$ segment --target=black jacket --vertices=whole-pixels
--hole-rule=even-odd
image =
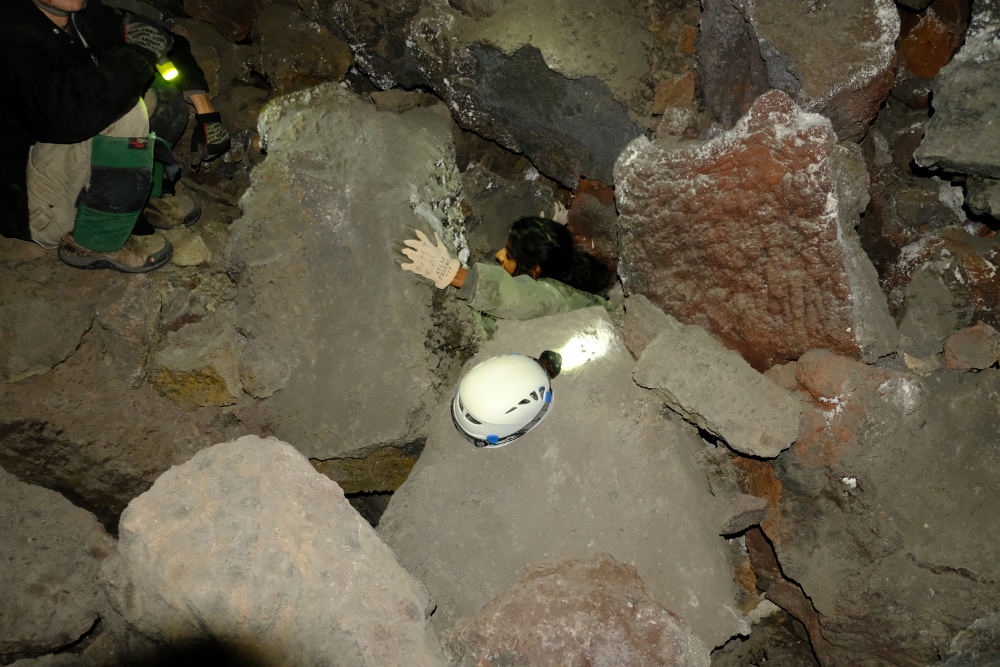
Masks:
[[[1,0],[0,5],[0,198],[0,235],[30,240],[25,173],[29,149],[35,142],[58,143],[78,143],[96,135],[131,109],[143,94],[155,75],[153,56],[147,51],[124,42],[123,16],[116,10],[103,6],[99,0],[89,0],[86,8],[72,16],[68,32],[61,30],[29,0]],[[190,47],[183,40],[175,37],[175,51],[184,51],[183,59],[190,68]],[[184,87],[204,89],[204,76],[195,64],[190,76],[201,84]],[[184,72],[185,68],[171,52],[176,65]]]

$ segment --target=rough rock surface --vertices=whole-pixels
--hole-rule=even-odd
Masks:
[[[995,297],[1000,291],[1000,236],[977,237],[960,227],[948,227],[923,236],[917,241],[902,248],[897,259],[889,268],[882,282],[891,308],[898,313],[904,313],[907,307],[906,296],[913,281],[932,277],[951,292],[955,326],[952,331],[972,325],[975,321],[982,321],[1000,329],[1000,301]]]
[[[1000,421],[996,420],[1000,372],[992,368],[975,374],[943,370],[923,377],[907,372],[875,368],[819,350],[804,355],[795,365],[797,384],[809,397],[815,411],[804,426],[802,438],[774,462],[781,489],[771,495],[773,513],[762,526],[775,549],[783,572],[806,591],[819,614],[823,633],[834,656],[828,664],[872,664],[880,657],[905,666],[932,663],[956,634],[978,618],[997,611],[1000,571],[992,546],[1000,523],[1000,512],[993,500],[1000,491]]]
[[[616,169],[616,198],[621,216],[621,257],[619,272],[628,293],[639,293],[684,323],[704,326],[761,371],[819,346],[870,361],[895,349],[897,335],[874,271],[853,229],[867,201],[867,182],[858,153],[837,144],[828,119],[800,110],[784,92],[772,91],[761,96],[734,129],[706,142],[653,142],[640,137],[620,156]]]
[[[651,32],[650,7],[607,0],[590,2],[584,10],[571,0],[493,2],[470,9],[470,3],[448,3],[411,0],[400,2],[354,0],[335,3],[302,0],[298,3],[314,21],[341,29],[351,44],[359,65],[381,88],[425,86],[444,99],[460,124],[514,151],[527,155],[542,172],[573,188],[581,177],[610,182],[614,160],[626,144],[651,125],[655,84],[683,75],[678,43],[661,41],[670,31]],[[666,24],[683,22],[674,13]]]
[[[798,434],[800,409],[798,400],[787,391],[756,371],[737,353],[726,348],[702,327],[687,325],[678,329],[666,328],[647,345],[636,365],[633,376],[638,385],[651,389],[660,396],[671,409],[700,428],[723,439],[730,447],[746,455],[767,458],[775,457],[794,442]]]
[[[515,667],[586,664],[595,667],[619,667],[626,665],[685,667],[709,667],[708,649],[677,616],[661,605],[650,595],[634,567],[622,564],[604,553],[585,558],[568,558],[544,563],[530,569],[500,596],[492,600],[473,616],[461,620],[450,630],[444,649],[452,665],[478,667],[486,661]]]
[[[44,655],[69,646],[89,632],[99,619],[103,602],[97,579],[99,565],[115,544],[92,514],[73,505],[59,493],[22,482],[0,468],[0,520],[4,527],[4,536],[0,543],[0,588],[2,595],[0,606],[0,659],[5,665],[15,659]]]
[[[789,93],[803,109],[825,115],[830,119],[839,139],[856,141],[863,137],[893,84],[896,53],[895,43],[899,33],[899,13],[892,0],[844,0],[839,2],[786,0],[745,0],[746,14],[758,40],[771,87]]]
[[[434,285],[394,266],[392,244],[404,235],[404,224],[449,231],[442,235],[453,246],[456,226],[462,219],[457,203],[458,178],[454,163],[450,121],[443,106],[416,108],[402,115],[378,112],[334,83],[280,97],[262,112],[260,126],[269,156],[254,172],[252,185],[242,201],[244,216],[233,225],[228,257],[239,273],[236,319],[240,333],[239,370],[243,388],[254,397],[268,400],[241,415],[263,431],[292,443],[309,457],[326,458],[367,447],[410,444],[417,439],[441,377],[446,377],[453,358],[441,350],[450,335],[455,347],[464,345],[460,316],[473,317],[468,308],[457,309],[452,325],[436,327],[431,315],[445,306],[433,306]]]
[[[394,555],[352,508],[337,485],[321,475],[293,447],[277,440],[249,436],[203,450],[189,461],[163,474],[149,491],[135,499],[121,517],[119,543],[102,568],[102,581],[116,615],[113,620],[122,654],[140,663],[190,642],[206,642],[223,650],[230,659],[256,665],[327,664],[333,655],[343,666],[444,665],[443,654],[426,621],[432,605],[423,586],[400,567]]]
[[[895,62],[895,41],[899,33],[899,16],[892,0],[849,0],[840,2],[784,0],[714,0],[704,3],[699,59],[706,103],[726,129],[731,128],[756,96],[771,88],[789,93],[803,109],[830,117],[838,137],[843,140],[860,140],[892,87]]]
[[[954,370],[986,369],[1000,361],[1000,332],[986,323],[980,322],[974,326],[963,329],[954,333],[944,343],[944,360],[947,367]]]
[[[253,57],[256,70],[267,79],[275,94],[284,94],[324,82],[342,80],[354,61],[348,44],[325,28],[307,19],[297,6],[282,4],[267,4],[254,22],[251,37],[253,41]]]
[[[995,123],[1000,105],[1000,84],[995,74],[1000,61],[1000,41],[996,38],[1000,27],[1000,8],[993,2],[974,2],[971,22],[964,44],[949,64],[942,69],[934,81],[932,103],[934,114],[927,127],[925,136],[915,155],[916,164],[948,171],[1000,179],[1000,126]]]
[[[499,449],[476,449],[457,432],[450,418],[450,400],[438,406],[423,454],[405,483],[396,491],[378,529],[404,566],[427,585],[438,605],[433,621],[439,633],[499,595],[529,567],[549,558],[608,553],[621,562],[634,564],[656,601],[683,618],[707,646],[718,646],[744,626],[734,604],[735,586],[725,543],[717,532],[721,512],[694,457],[705,446],[690,425],[664,415],[661,401],[632,382],[632,360],[603,308],[593,308],[525,322],[503,321],[469,366],[497,355],[517,352],[534,356],[545,349],[562,350],[564,370],[553,381],[553,405],[545,420],[523,437]]]
[[[2,260],[6,285],[0,303],[0,380],[6,383],[15,383],[30,377],[45,373],[66,359],[78,347],[83,336],[93,325],[95,313],[94,300],[107,285],[96,277],[83,277],[77,281],[71,280],[79,274],[68,267],[54,273],[51,266],[44,262],[36,262],[31,259],[43,257],[44,252],[40,247],[31,248],[30,258],[24,262],[12,253],[4,253]],[[8,246],[16,242],[7,241]]]

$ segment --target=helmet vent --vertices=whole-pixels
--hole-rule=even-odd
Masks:
[[[530,403],[531,402],[527,399],[523,399],[517,404],[520,405],[526,405]]]
[[[516,405],[505,412],[505,414],[509,414],[518,408],[517,407]]]
[[[481,422],[477,420],[470,414],[466,412],[465,417],[471,422],[477,425],[481,425],[482,422]]]
[[[533,391],[532,391],[530,395],[532,398],[532,399],[537,401],[539,398],[537,392]]]

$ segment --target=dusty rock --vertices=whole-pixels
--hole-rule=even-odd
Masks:
[[[944,342],[944,359],[948,368],[955,370],[984,369],[994,365],[1000,358],[1000,333],[996,329],[980,321],[975,326],[963,329],[953,334]]]
[[[1000,180],[971,177],[967,183],[966,201],[973,213],[986,214],[1000,220]]]
[[[773,464],[782,485],[779,495],[771,494],[772,514],[763,527],[786,577],[802,586],[820,616],[820,626],[832,653],[823,664],[849,664],[882,655],[900,664],[927,664],[934,661],[955,635],[995,605],[1000,572],[989,547],[1000,521],[993,495],[1000,490],[997,443],[996,396],[1000,388],[1000,371],[990,369],[977,373],[938,372],[922,377],[906,372],[874,368],[825,352],[809,352],[796,363],[801,387],[811,396],[817,415],[798,442]]]
[[[571,233],[575,246],[595,257],[609,268],[612,278],[617,275],[618,249],[618,224],[614,198],[614,191],[612,187],[599,181],[589,180],[581,180],[574,194],[566,225]]]
[[[154,281],[148,280],[146,275],[137,279],[111,285],[102,295],[97,305],[97,321],[102,342],[119,378],[127,382],[131,388],[137,387],[144,381],[149,351],[159,339],[160,312],[162,305],[161,295]]]
[[[625,318],[623,326],[623,336],[625,344],[634,358],[638,359],[649,344],[654,339],[664,330],[668,329],[679,330],[684,326],[675,318],[666,314],[649,300],[645,295],[635,294],[625,298]]]
[[[234,306],[230,305],[197,322],[185,326],[178,331],[166,333],[163,347],[155,353],[150,363],[150,381],[160,394],[183,407],[194,408],[205,406],[226,406],[235,404],[243,394],[238,365],[238,349],[239,341],[234,322]]]
[[[1000,129],[995,122],[997,107],[1000,103],[1000,86],[995,75],[1000,59],[1000,44],[995,37],[1000,25],[1000,10],[994,2],[974,2],[972,17],[964,44],[948,65],[942,69],[934,81],[932,103],[934,114],[927,127],[925,137],[915,155],[917,164],[949,171],[1000,179]]]
[[[419,442],[406,447],[384,447],[374,450],[363,457],[357,456],[347,456],[325,460],[314,459],[310,461],[315,469],[336,482],[346,494],[365,493],[393,492],[404,482],[418,459],[424,444]]]
[[[902,248],[896,261],[888,269],[882,281],[890,306],[894,312],[901,313],[904,307],[909,284],[918,276],[935,276],[951,291],[954,313],[961,315],[956,320],[955,330],[969,326],[976,321],[982,321],[995,327],[1000,327],[1000,303],[996,298],[1000,285],[1000,275],[997,270],[1000,260],[1000,237],[981,238],[960,227],[947,227],[923,236],[917,241]]]
[[[698,44],[698,73],[703,89],[702,95],[706,105],[725,128],[732,128],[739,119],[746,114],[755,99],[771,88],[768,79],[765,64],[760,55],[759,43],[746,16],[746,2],[742,0],[704,0],[700,26],[700,38]]]
[[[759,53],[765,64],[770,87],[790,94],[802,108],[829,117],[839,139],[856,141],[862,138],[893,85],[896,55],[895,43],[899,33],[899,14],[892,0],[849,0],[841,2],[800,2],[796,0],[746,0],[741,4],[759,45]]]
[[[230,42],[239,42],[248,36],[254,19],[260,12],[262,4],[261,0],[183,0],[184,11],[191,17],[212,25]]]
[[[769,458],[776,456],[795,441],[799,427],[799,403],[790,393],[753,369],[737,352],[727,349],[702,327],[688,325],[677,329],[668,328],[657,335],[645,348],[632,374],[637,384],[653,390],[674,411],[703,430],[721,438],[732,448],[747,455]]]
[[[996,613],[977,620],[954,638],[950,645],[949,650],[939,662],[934,663],[933,667],[993,667],[1000,663],[1000,614]]]
[[[946,340],[952,333],[970,324],[968,302],[952,291],[939,272],[928,267],[915,272],[906,288],[901,314],[899,351],[917,359],[927,359],[941,354]]]
[[[59,493],[27,483],[0,469],[0,520],[4,527],[4,537],[0,545],[0,588],[3,592],[3,603],[0,607],[0,661],[6,664],[16,659],[41,656],[64,648],[81,639],[100,619],[103,601],[97,579],[99,565],[115,544],[92,514],[73,505]]]
[[[337,485],[313,470],[306,459],[287,443],[250,436],[214,446],[162,475],[148,492],[132,501],[121,519],[119,543],[102,568],[102,581],[116,614],[116,638],[125,656],[142,662],[164,647],[198,641],[211,642],[233,659],[257,665],[326,664],[333,655],[344,666],[444,665],[440,647],[428,630],[427,616],[432,607],[424,587],[401,568],[392,553],[350,506]]]
[[[818,346],[873,360],[895,349],[897,332],[878,287],[877,277],[853,230],[867,200],[867,183],[858,154],[837,144],[828,120],[801,110],[783,93],[775,90],[759,97],[748,115],[731,131],[706,142],[650,142],[641,137],[623,153],[616,168],[616,198],[620,212],[621,276],[627,294],[639,293],[684,323],[704,326],[761,371]]]
[[[708,649],[677,616],[657,602],[646,588],[634,567],[620,562],[605,553],[585,558],[567,558],[542,564],[530,569],[501,595],[487,603],[478,613],[455,624],[445,642],[445,651],[452,665],[476,667],[487,662],[512,666],[588,664],[597,667],[614,667],[629,665],[709,667]]]
[[[171,260],[176,266],[186,267],[207,266],[212,259],[212,254],[201,235],[196,231],[189,228],[181,228],[165,233],[174,248]]]
[[[342,81],[347,71],[353,65],[353,57],[347,43],[320,25],[307,19],[301,10],[293,5],[269,4],[264,7],[254,22],[251,37],[253,41],[253,56],[256,69],[266,79],[277,95],[283,94],[328,81]]]
[[[475,449],[457,432],[449,416],[450,399],[439,404],[428,430],[427,446],[406,482],[396,492],[377,529],[407,569],[426,583],[438,605],[433,621],[439,633],[499,595],[529,567],[549,558],[608,553],[621,562],[633,563],[655,600],[684,619],[707,646],[719,645],[743,626],[734,602],[735,590],[727,547],[718,533],[720,508],[707,487],[703,471],[693,457],[705,447],[689,424],[663,416],[662,402],[631,381],[632,360],[603,308],[592,308],[524,322],[500,321],[496,334],[468,364],[511,352],[537,355],[544,349],[563,350],[564,371],[553,380],[554,403],[544,421],[523,437],[498,449]]]
[[[108,284],[94,276],[80,276],[81,271],[58,265],[58,260],[50,253],[46,254],[38,247],[23,241],[1,238],[0,263],[5,288],[0,296],[0,378],[6,383],[15,383],[47,372],[70,356],[79,345],[81,339],[93,324],[95,315],[94,300]],[[32,258],[25,261],[21,259],[25,250]]]
[[[472,10],[469,3],[355,1],[334,3],[300,0],[300,5],[312,19],[329,27],[339,26],[351,44],[360,67],[382,88],[427,86],[448,103],[459,124],[529,157],[539,170],[573,189],[581,177],[610,183],[614,161],[621,149],[652,122],[654,84],[681,76],[676,44],[664,45],[650,32],[647,8],[604,1],[590,3],[585,12],[569,0],[480,3]]]
[[[253,172],[253,184],[242,200],[244,216],[233,225],[228,254],[240,287],[235,318],[241,338],[238,363],[241,382],[248,394],[267,401],[240,416],[295,445],[309,457],[323,459],[374,446],[403,445],[417,441],[439,385],[460,363],[448,349],[467,347],[473,312],[460,303],[448,306],[430,282],[395,267],[392,244],[403,236],[405,225],[438,229],[453,249],[463,217],[457,202],[459,185],[451,139],[451,122],[442,106],[417,108],[405,114],[380,113],[337,84],[327,84],[279,98],[262,112],[260,125],[268,156]]]

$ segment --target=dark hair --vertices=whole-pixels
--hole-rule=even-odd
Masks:
[[[507,252],[517,264],[515,275],[523,275],[536,266],[540,268],[542,277],[552,278],[580,290],[596,294],[602,292],[609,284],[609,271],[607,267],[591,255],[574,248],[571,235],[565,226],[553,220],[536,217],[524,217],[514,222],[507,238]]]

